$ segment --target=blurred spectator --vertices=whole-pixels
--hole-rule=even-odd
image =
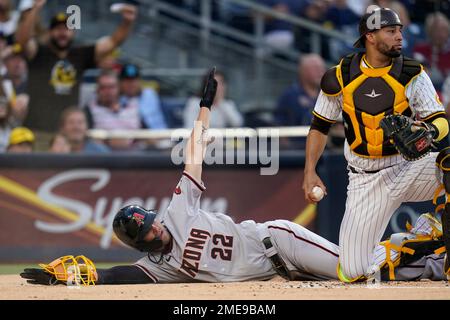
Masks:
[[[348,26],[352,27],[358,24],[360,19],[360,16],[350,9],[347,3],[347,0],[335,0],[332,4],[328,9],[326,15],[326,20],[332,24],[333,29],[343,30]]]
[[[22,125],[28,111],[28,106],[29,100],[28,95],[24,94],[20,94],[13,98],[11,102],[11,107],[12,111],[11,113],[13,124],[16,126]]]
[[[226,99],[226,91],[227,89],[225,75],[219,71],[216,71],[215,78],[218,83],[216,96],[211,110],[210,123],[210,127],[213,128],[239,127],[243,125],[243,117],[232,100]],[[184,127],[188,128],[192,128],[196,119],[196,115],[203,92],[199,91],[198,95],[193,97],[189,98],[185,107],[183,115],[184,123]],[[208,74],[203,77],[201,88],[203,89],[207,80]]]
[[[118,72],[116,73],[120,73],[122,66],[119,60],[121,53],[119,48],[117,48],[114,50],[109,54],[100,60],[98,64],[98,68],[102,70],[112,70]]]
[[[12,5],[11,0],[0,0],[0,34],[5,38],[7,43],[10,44],[14,43],[14,37],[19,21],[20,17],[20,13],[14,10]]]
[[[221,7],[221,18],[224,22],[232,27],[247,33],[253,33],[254,29],[254,24],[252,14],[249,8],[245,6],[226,0],[222,0],[219,4]]]
[[[394,11],[398,14],[403,25],[402,34],[403,38],[402,45],[403,43],[402,52],[406,57],[413,57],[413,51],[416,43],[416,39],[423,37],[420,27],[416,24],[411,22],[409,14],[405,7],[401,2],[397,1],[392,1],[387,7]]]
[[[141,129],[141,121],[138,104],[125,104],[120,101],[120,89],[118,75],[113,71],[103,71],[97,80],[97,98],[90,102],[85,110],[90,128],[110,130]],[[109,146],[113,149],[131,149],[133,142],[131,139],[115,139],[108,142]]]
[[[273,47],[281,49],[289,48],[293,45],[294,41],[293,25],[290,23],[283,20],[277,19],[272,16],[266,16],[265,31],[265,39],[266,43]],[[260,4],[266,5],[276,12],[281,13],[294,15],[298,15],[306,5],[306,0],[259,0]]]
[[[324,25],[326,21],[326,16],[328,9],[329,2],[322,0],[309,0],[308,3],[301,12],[300,16],[320,25]],[[311,39],[314,33],[308,29],[304,28],[296,28],[296,42],[295,46],[302,52],[308,53],[312,52]],[[318,34],[322,50],[321,54],[323,58],[327,60],[330,59],[329,38]]]
[[[31,27],[32,29],[32,37],[36,39],[37,43],[43,44],[49,42],[49,31],[47,27],[47,23],[43,24],[43,17],[37,16],[35,20],[35,25]],[[20,0],[18,7],[19,12],[20,11],[21,15],[19,23],[25,19],[27,19],[27,15],[32,13],[31,9],[35,6],[35,0]]]
[[[450,0],[401,0],[405,5],[409,5],[409,9],[411,9],[411,3],[412,1],[413,10],[409,10],[411,16],[413,21],[417,23],[421,24],[425,23],[425,21],[429,13],[440,11],[441,12],[448,17],[450,16]]]
[[[8,144],[10,133],[13,127],[10,121],[10,108],[9,103],[6,97],[4,96],[0,96],[0,152],[4,152],[5,151]]]
[[[25,57],[23,56],[23,52],[20,45],[14,45],[10,47],[10,51],[3,59],[3,63],[5,67],[5,71],[4,78],[11,80],[16,94],[26,94],[27,71],[27,67]]]
[[[96,99],[92,100],[88,106],[88,119],[89,127],[100,129],[112,130],[115,129],[140,129],[141,125],[139,113],[139,108],[137,104],[125,104],[120,102],[120,89],[118,76],[112,71],[103,71],[97,79]]]
[[[49,152],[59,154],[67,154],[71,152],[71,148],[69,143],[64,135],[58,133],[51,139],[50,143]]]
[[[26,101],[22,101],[19,97],[15,97],[14,90],[12,84],[10,80],[5,80],[0,77],[0,152],[4,152],[8,144],[8,141],[11,130],[15,127],[21,125],[23,118],[26,114]]]
[[[202,7],[203,1],[195,0],[169,0],[172,4],[177,6],[180,7],[180,6],[187,9],[192,12],[196,14],[201,14],[202,12]],[[219,7],[218,2],[220,1],[214,0],[210,1],[208,1],[209,3],[209,7],[212,21],[217,21],[219,17]],[[167,13],[168,16],[171,16],[171,13]],[[192,25],[195,26],[195,24]]]
[[[361,16],[365,14],[368,6],[374,3],[373,2],[372,0],[347,0],[347,5],[353,12],[359,16]]]
[[[417,44],[415,47],[414,52],[422,55],[430,62],[431,78],[435,86],[439,88],[450,71],[450,23],[448,18],[443,14],[438,11],[427,16],[425,27],[428,38],[427,42]]]
[[[9,138],[9,143],[7,149],[7,153],[32,153],[34,148],[35,136],[32,131],[25,127],[17,127],[11,131]]]
[[[71,152],[76,153],[106,153],[110,151],[110,149],[102,143],[98,143],[89,138],[87,135],[88,126],[85,113],[77,107],[70,107],[62,112],[59,127],[59,133],[65,137],[70,147]]]
[[[20,0],[18,5],[18,9],[21,13],[22,12],[26,11],[30,9],[34,6],[34,1],[36,0]]]
[[[134,104],[138,105],[140,117],[142,119],[143,127],[151,129],[166,129],[167,127],[162,111],[158,94],[152,88],[143,88],[142,85],[139,67],[133,64],[125,64],[120,74],[121,105],[127,105]]]
[[[67,27],[68,17],[63,13],[57,14],[51,19],[49,27],[49,42],[45,44],[40,44],[32,37],[35,24],[42,8],[45,4],[45,0],[35,0],[34,6],[25,13],[17,32],[17,41],[25,48],[29,63],[28,93],[30,94],[30,104],[29,113],[25,123],[29,127],[34,129],[38,140],[46,140],[46,147],[52,135],[57,129],[59,117],[64,109],[70,106],[78,104],[79,96],[79,86],[83,73],[87,69],[95,67],[97,63],[125,41],[131,31],[137,15],[137,10],[135,6],[129,5],[122,11],[122,22],[112,35],[100,38],[95,44],[86,46],[73,46],[75,31]]]
[[[327,10],[325,20],[324,27],[335,30],[337,30],[348,36],[349,39],[358,38],[359,34],[357,30],[360,16],[350,9],[347,3],[347,0],[335,0]],[[329,45],[330,59],[335,62],[339,61],[341,57],[346,55],[354,50],[351,44],[339,39],[330,38]]]
[[[298,80],[286,90],[281,96],[274,114],[275,124],[279,126],[308,126],[311,124],[312,114],[316,101],[320,91],[320,85],[321,79],[326,70],[325,62],[318,54],[309,54],[301,57],[298,66]],[[288,139],[280,139],[281,146],[303,148],[305,147],[305,138],[292,138]]]
[[[95,96],[96,89],[95,78],[98,73],[99,69],[101,73],[102,70],[111,70],[119,74],[122,69],[122,64],[119,60],[120,54],[120,49],[116,48],[114,51],[99,61],[97,65],[98,69],[87,70],[84,75],[83,80],[80,84],[80,91],[78,103],[79,106],[86,106]]]
[[[301,56],[298,66],[298,80],[288,88],[280,97],[278,103],[274,116],[276,125],[283,126],[306,126],[310,125],[312,117],[312,113],[318,96],[320,91],[320,85],[321,79],[326,70],[325,62],[318,54],[310,54]]]

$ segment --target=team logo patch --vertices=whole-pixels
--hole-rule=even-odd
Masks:
[[[53,87],[55,91],[55,94],[60,95],[66,95],[71,94],[72,88],[76,85],[77,77],[77,72],[75,68],[69,61],[65,60],[61,60],[56,63],[51,72],[51,76],[50,83]]]
[[[133,220],[136,221],[136,222],[139,227],[144,224],[144,222],[145,216],[141,214],[137,213],[133,213]]]
[[[375,89],[372,89],[372,92],[370,94],[366,94],[364,95],[371,98],[375,98],[382,95],[383,94],[377,94],[375,91]]]
[[[174,191],[174,193],[178,195],[181,194],[181,190],[180,186],[177,186]]]
[[[425,137],[421,139],[415,143],[416,148],[419,152],[423,150],[427,147],[428,147],[428,142],[426,138]]]

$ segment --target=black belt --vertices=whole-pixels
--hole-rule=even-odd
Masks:
[[[290,279],[289,273],[284,262],[281,258],[278,253],[277,253],[270,257],[269,258],[273,267],[277,273],[281,276],[286,279]],[[262,241],[266,249],[269,249],[273,247],[270,237],[266,237]]]
[[[379,172],[381,170],[377,170],[369,171],[363,170],[357,171],[354,167],[350,166],[349,167],[350,171],[353,173],[359,173],[374,174]]]

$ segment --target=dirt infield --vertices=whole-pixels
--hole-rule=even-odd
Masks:
[[[388,300],[403,299],[411,300],[436,299],[450,299],[450,284],[446,282],[433,282],[429,281],[411,282],[394,282],[377,286],[369,287],[365,284],[344,284],[337,282],[289,282],[279,278],[265,282],[226,283],[214,284],[165,284],[143,285],[99,286],[76,288],[70,288],[63,286],[50,287],[30,285],[18,276],[14,275],[1,275],[0,280],[0,299],[67,299],[72,300],[89,299],[143,299],[182,300],[259,300],[263,299],[274,300],[319,299],[329,300],[348,299],[384,299]]]

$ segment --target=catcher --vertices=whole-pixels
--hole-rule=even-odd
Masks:
[[[355,47],[363,49],[360,53],[351,54],[343,58],[338,65],[328,70],[322,78],[321,89],[313,114],[311,129],[307,138],[305,172],[303,187],[306,199],[313,201],[311,191],[315,185],[326,191],[326,187],[316,172],[316,165],[324,149],[330,127],[338,118],[341,112],[344,122],[346,140],[344,151],[348,166],[349,181],[345,213],[341,224],[339,240],[340,252],[339,278],[345,282],[352,282],[369,276],[377,267],[375,250],[395,210],[404,202],[418,202],[436,199],[442,190],[441,185],[442,179],[446,194],[446,203],[437,209],[442,209],[443,238],[448,253],[450,246],[450,148],[445,148],[438,153],[433,149],[435,143],[443,140],[450,131],[444,109],[429,77],[420,63],[402,55],[402,24],[396,12],[386,8],[378,8],[365,14],[361,19],[359,27],[360,37],[355,43]],[[444,270],[445,275],[450,276],[450,266],[447,258]]]
[[[148,254],[132,265],[97,270],[93,262],[84,256],[67,256],[57,259],[49,264],[42,264],[40,269],[25,269],[21,276],[33,284],[126,284],[200,282],[226,282],[270,279],[277,274],[288,280],[318,280],[337,279],[336,267],[338,263],[339,249],[335,244],[290,221],[280,220],[258,223],[249,220],[237,224],[226,214],[206,212],[200,208],[200,198],[206,187],[201,181],[203,159],[207,145],[210,109],[215,96],[217,84],[213,69],[209,76],[200,105],[200,111],[186,149],[185,169],[167,210],[159,213],[136,206],[126,206],[117,213],[113,222],[113,229],[118,238],[128,245]],[[386,278],[389,272],[398,280],[427,279],[442,280],[443,253],[438,251],[442,246],[439,222],[424,214],[410,233],[397,235],[393,241],[380,244],[378,248],[381,277]]]

